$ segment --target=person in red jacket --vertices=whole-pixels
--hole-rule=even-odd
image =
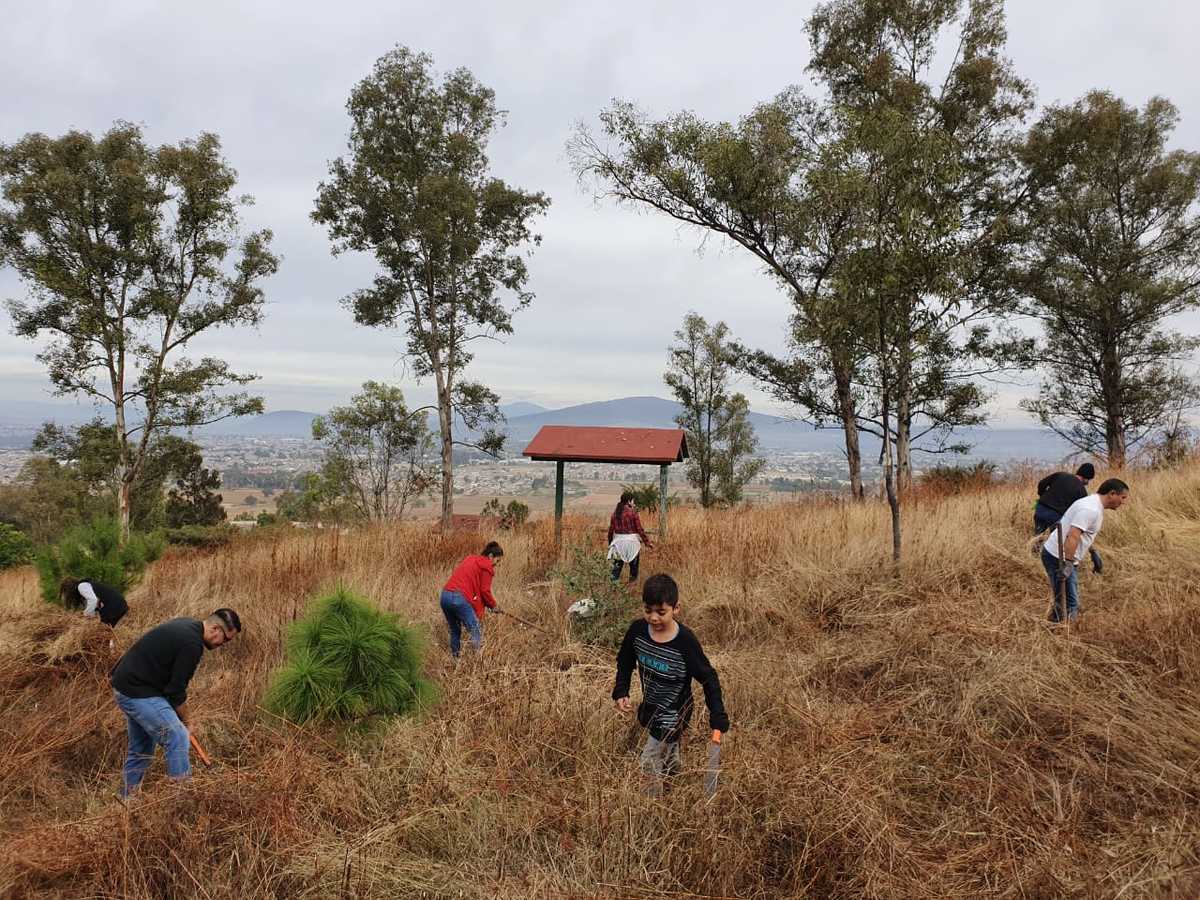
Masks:
[[[455,659],[460,655],[462,627],[466,627],[471,641],[476,650],[480,649],[482,641],[482,620],[484,608],[497,609],[497,604],[491,590],[496,567],[505,553],[497,542],[492,541],[485,546],[480,554],[468,556],[460,562],[443,588],[440,597],[440,605],[448,625],[450,649]]]

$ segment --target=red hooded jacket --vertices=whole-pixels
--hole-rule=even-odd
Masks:
[[[494,574],[494,567],[492,558],[480,555],[473,555],[465,558],[455,569],[442,590],[458,592],[469,601],[478,617],[482,620],[484,607],[493,609],[498,605],[490,590]]]

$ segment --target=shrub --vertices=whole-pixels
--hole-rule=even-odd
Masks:
[[[168,529],[165,533],[166,542],[172,545],[211,549],[223,546],[229,543],[235,532],[231,526],[225,525],[204,526],[200,525],[186,525],[176,528]]]
[[[0,523],[0,570],[26,564],[33,558],[33,545],[29,536],[11,524]]]
[[[35,557],[43,600],[52,603],[59,603],[59,590],[62,579],[68,576],[84,580],[101,582],[125,593],[139,581],[147,565],[161,555],[165,542],[161,534],[141,535],[133,533],[125,544],[121,546],[119,525],[114,518],[98,518],[89,523],[76,526],[68,531],[58,543],[41,549]]]
[[[622,486],[622,491],[631,493],[639,509],[643,511],[659,511],[660,493],[658,484],[651,482],[639,485],[635,484],[626,484]],[[667,498],[667,507],[677,506],[679,499],[677,494],[669,494]]]
[[[525,523],[530,513],[530,508],[525,504],[517,500],[513,500],[503,506],[498,499],[492,498],[481,510],[482,517],[492,517],[498,520],[499,528],[506,530],[511,530]]]
[[[287,663],[275,674],[263,700],[267,710],[299,724],[313,720],[350,722],[369,716],[410,713],[430,705],[434,698],[433,684],[422,678],[423,643],[413,629],[402,626],[394,615],[385,614],[364,599],[343,588],[315,602],[305,617],[290,627],[286,649]]]
[[[595,604],[590,616],[572,621],[572,633],[585,643],[613,650],[618,648],[630,621],[641,611],[640,597],[630,595],[620,582],[614,582],[611,577],[611,563],[590,547],[572,547],[566,562],[551,571],[551,575],[561,581],[565,592],[572,601],[589,597]]]
[[[958,494],[986,489],[995,485],[997,481],[997,465],[986,461],[981,461],[972,466],[958,465],[938,465],[920,474],[919,482],[921,489],[934,494]]]

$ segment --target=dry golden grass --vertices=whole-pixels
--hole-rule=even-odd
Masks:
[[[1133,477],[1133,501],[1105,519],[1106,576],[1082,576],[1083,620],[1067,633],[1044,625],[1049,593],[1038,561],[1025,550],[1031,491],[1027,485],[960,497],[919,499],[906,508],[906,560],[898,573],[886,562],[887,508],[813,503],[709,514],[687,509],[672,518],[670,543],[646,555],[643,572],[670,571],[682,586],[684,620],[697,631],[721,675],[732,720],[720,794],[706,803],[694,768],[662,802],[638,795],[635,734],[610,703],[612,659],[569,640],[560,613],[570,599],[543,583],[554,560],[548,522],[503,540],[508,552],[497,586],[502,605],[549,628],[551,635],[489,616],[485,656],[455,669],[448,664],[435,595],[452,565],[488,535],[430,535],[416,527],[249,536],[222,551],[177,554],[160,561],[130,599],[132,610],[109,649],[106,630],[42,607],[28,571],[0,576],[0,896],[389,897],[1195,897],[1200,888],[1200,467],[1189,471]],[[441,703],[421,719],[396,722],[364,740],[272,722],[256,705],[281,654],[282,632],[314,591],[341,581],[433,632],[428,672],[442,687]],[[126,738],[104,678],[109,666],[143,629],[173,615],[202,613],[220,604],[238,607],[247,628],[241,641],[204,659],[190,703],[217,768],[182,786],[168,784],[157,762],[142,796],[126,808],[114,798]],[[707,719],[702,713],[684,743],[685,763],[701,766]],[[587,520],[568,522],[568,540],[599,540]]]

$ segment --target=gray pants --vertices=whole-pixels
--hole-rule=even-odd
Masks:
[[[678,741],[661,741],[649,735],[642,751],[639,762],[643,780],[643,791],[651,797],[662,797],[664,777],[676,775],[681,769],[680,745]]]

